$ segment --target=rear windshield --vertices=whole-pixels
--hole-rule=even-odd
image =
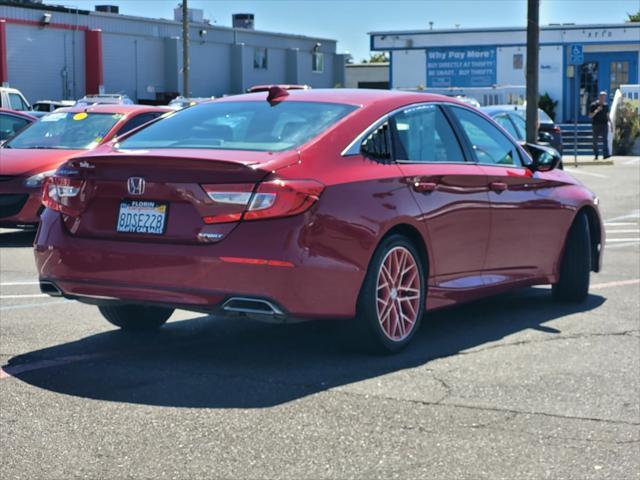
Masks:
[[[10,148],[23,149],[88,149],[96,147],[124,115],[118,114],[88,113],[83,112],[79,113],[53,113],[46,115],[11,140],[6,146]]]
[[[291,149],[303,144],[334,124],[357,107],[349,105],[328,103],[289,101],[280,102],[272,106],[267,101],[253,101],[249,102],[215,102],[197,105],[178,112],[159,122],[155,123],[119,143],[122,149],[152,149],[156,148],[181,149],[214,149],[260,151],[281,151]]]

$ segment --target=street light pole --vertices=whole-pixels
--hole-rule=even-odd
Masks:
[[[538,119],[538,114],[537,110],[538,106],[539,84],[539,0],[528,0],[527,25],[527,41],[526,94],[527,101],[526,114],[526,141],[529,143],[537,143]]]
[[[189,68],[190,70],[189,61],[189,26],[188,7],[187,0],[182,0],[182,26],[183,68],[183,97],[189,97]]]

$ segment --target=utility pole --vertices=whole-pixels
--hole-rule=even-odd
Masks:
[[[183,64],[183,97],[189,97],[189,72],[190,68],[189,63],[189,21],[187,0],[182,0],[182,22]]]
[[[527,101],[526,112],[526,141],[529,143],[537,143],[538,121],[538,113],[539,75],[539,0],[528,0],[527,25],[527,54],[526,77],[526,97]]]

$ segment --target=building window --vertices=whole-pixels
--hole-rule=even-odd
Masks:
[[[268,69],[268,62],[267,49],[263,47],[256,47],[254,50],[254,69]]]
[[[312,71],[316,73],[322,73],[324,69],[324,54],[321,52],[313,52],[312,55]]]
[[[612,98],[616,91],[620,86],[620,85],[629,83],[629,61],[624,61],[622,62],[611,62],[610,67],[610,79],[609,94]]]
[[[513,57],[513,68],[517,70],[522,70],[523,68],[523,54],[519,53],[520,54],[514,54]]]

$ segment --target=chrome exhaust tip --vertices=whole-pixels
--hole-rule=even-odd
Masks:
[[[63,293],[53,282],[49,281],[40,281],[40,291],[43,293],[53,297],[62,297]]]
[[[268,300],[254,298],[240,297],[232,297],[225,301],[221,309],[227,312],[250,314],[248,315],[261,315],[284,316],[284,312],[278,307]]]

